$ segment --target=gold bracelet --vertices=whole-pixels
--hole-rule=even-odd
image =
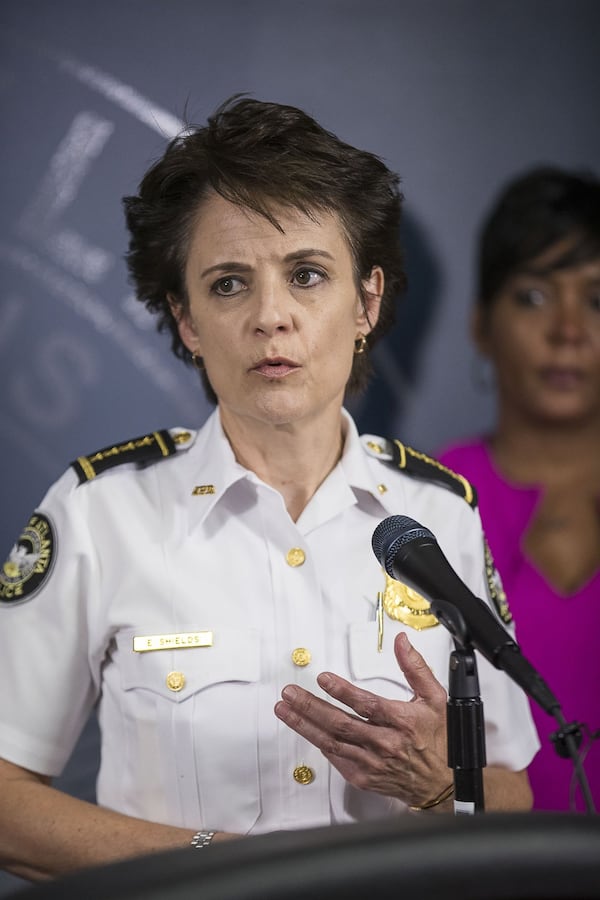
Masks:
[[[440,804],[451,797],[454,793],[455,787],[453,782],[448,786],[433,800],[420,806],[409,806],[409,810],[416,812],[427,810],[432,808]]]

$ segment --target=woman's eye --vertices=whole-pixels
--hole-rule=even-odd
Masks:
[[[589,304],[591,309],[596,312],[600,312],[600,290],[592,293],[589,298]]]
[[[214,284],[212,290],[218,294],[224,296],[228,296],[236,294],[243,290],[245,286],[241,279],[231,276],[220,279]]]
[[[326,277],[324,273],[318,270],[307,268],[297,269],[293,276],[293,282],[298,285],[304,287],[311,287],[321,282]]]
[[[545,304],[547,300],[547,297],[545,292],[538,288],[529,288],[525,289],[518,289],[515,293],[516,298],[519,305],[531,307],[539,307]]]

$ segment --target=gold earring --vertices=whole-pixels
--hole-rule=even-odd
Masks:
[[[357,355],[364,353],[368,345],[366,336],[362,334],[355,340],[354,345],[354,354]]]
[[[204,371],[203,358],[195,353],[193,351],[191,354],[191,361],[194,367],[200,372]]]

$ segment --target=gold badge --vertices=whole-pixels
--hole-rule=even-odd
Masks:
[[[422,630],[439,624],[438,620],[431,612],[430,605],[428,601],[414,590],[402,583],[391,578],[385,573],[386,584],[383,596],[383,607],[388,616],[392,619],[403,623],[417,630]]]

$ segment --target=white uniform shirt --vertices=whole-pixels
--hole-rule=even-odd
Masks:
[[[72,468],[51,488],[38,510],[54,528],[53,562],[44,581],[27,600],[0,603],[0,756],[39,773],[56,776],[63,769],[93,704],[97,702],[102,739],[98,803],[134,816],[181,826],[252,833],[378,818],[405,808],[401,802],[350,787],[315,748],[275,718],[273,708],[285,683],[295,683],[321,695],[315,675],[330,670],[373,692],[406,701],[413,695],[393,655],[393,638],[402,627],[445,686],[453,640],[442,624],[419,631],[385,616],[383,647],[379,653],[375,602],[386,580],[370,546],[373,530],[389,514],[407,514],[432,530],[453,567],[476,595],[487,597],[479,514],[447,488],[402,474],[366,452],[349,416],[343,457],[294,524],[279,493],[236,462],[216,411],[194,439],[172,457],[140,469],[132,464],[117,466],[81,486]],[[518,770],[527,767],[539,745],[524,694],[477,654],[486,725],[487,762]],[[312,770],[310,784],[294,780],[300,765]],[[132,649],[135,645],[169,647],[141,652]]]

